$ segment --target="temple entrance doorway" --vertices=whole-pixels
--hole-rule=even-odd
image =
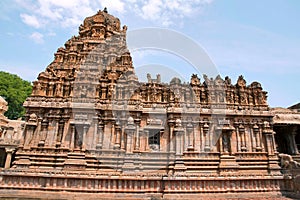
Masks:
[[[289,125],[277,125],[275,126],[274,127],[274,131],[276,132],[275,139],[277,146],[277,151],[280,153],[292,155],[294,155],[298,154],[300,145],[300,139],[299,130],[295,135],[295,126]]]
[[[291,153],[290,149],[288,145],[289,145],[289,138],[287,133],[286,135],[287,127],[285,126],[274,126],[274,131],[276,132],[275,136],[275,140],[277,145],[277,150],[279,153],[290,154],[292,154]]]

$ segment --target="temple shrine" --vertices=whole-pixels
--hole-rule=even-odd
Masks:
[[[58,48],[54,59],[33,83],[33,91],[24,104],[26,115],[21,134],[14,136],[19,139],[11,146],[0,146],[13,152],[9,161],[2,160],[3,168],[0,172],[0,187],[4,196],[12,191],[16,197],[43,196],[55,199],[68,199],[70,195],[92,199],[110,198],[117,199],[180,199],[214,199],[239,198],[284,199],[283,194],[299,192],[299,171],[300,113],[298,109],[288,109],[270,108],[267,103],[267,93],[258,82],[248,84],[242,75],[234,84],[228,76],[224,79],[220,76],[209,78],[205,75],[192,74],[189,83],[183,83],[180,79],[175,77],[168,83],[163,83],[159,74],[153,79],[149,73],[147,82],[140,82],[134,71],[132,58],[126,44],[126,26],[122,27],[119,19],[107,13],[106,9],[90,17],[87,17],[79,28],[79,35],[68,40],[63,47]]]

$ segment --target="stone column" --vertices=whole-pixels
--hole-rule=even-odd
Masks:
[[[244,134],[245,140],[245,149],[246,147],[245,151],[247,152],[248,151],[252,151],[252,145],[251,138],[249,138],[250,132],[250,128],[246,126]]]
[[[134,123],[134,121],[132,117],[129,117],[127,121],[127,126],[125,127],[125,131],[127,135],[126,146],[126,153],[132,153],[134,148],[133,137],[134,133],[136,129]]]
[[[127,136],[126,145],[126,153],[131,153],[133,152],[133,148],[132,148],[134,144],[133,143],[133,139],[134,131],[132,130],[127,130],[126,132]]]
[[[261,145],[260,136],[259,128],[256,123],[253,127],[254,137],[255,138],[256,150],[257,152],[262,150],[261,146],[260,143]]]
[[[149,88],[147,91],[147,102],[150,102],[150,98],[151,92]]]
[[[58,124],[58,129],[57,134],[56,143],[60,145],[61,144],[64,132],[65,122],[65,120],[61,119]]]
[[[9,148],[5,148],[6,153],[6,157],[5,166],[4,165],[5,169],[11,168],[10,167],[11,161],[12,159],[12,155],[14,151],[14,149]]]
[[[237,142],[236,140],[237,146],[237,152],[241,152],[241,141],[240,136],[239,127],[237,122],[235,122],[235,128],[236,134],[236,138]]]
[[[240,139],[241,139],[240,143],[241,141],[241,151],[245,151],[243,152],[247,151],[246,142],[245,133],[245,129],[243,125],[241,123],[239,126]]]
[[[252,123],[251,122],[250,129],[250,134],[252,145],[252,152],[255,152],[256,150],[256,136],[254,132],[254,128],[252,127],[254,127]]]
[[[37,120],[37,125],[36,129],[33,134],[32,141],[31,140],[30,145],[35,147],[38,146],[39,138],[40,140],[41,125],[41,121],[42,119],[41,118]]]
[[[193,146],[194,137],[193,133],[194,133],[193,129],[193,125],[190,123],[188,123],[186,127],[187,134],[188,144],[188,148],[187,146],[188,151],[190,151],[194,150],[194,144]]]
[[[29,144],[33,136],[36,126],[30,125],[26,125],[25,133],[24,148],[28,149],[27,148],[29,149],[30,148],[30,144]]]
[[[74,149],[75,141],[75,125],[73,124],[71,124],[71,133],[70,146],[70,150],[73,150]]]
[[[68,135],[69,137],[70,120],[69,116],[67,117],[65,117],[64,120],[65,121],[64,126],[63,134],[61,142],[62,143],[64,148],[65,148],[69,145],[67,145],[68,141],[67,140],[69,139]]]
[[[113,149],[114,147],[114,140],[116,136],[115,133],[116,129],[115,131],[115,119],[112,119],[111,122],[111,127],[110,134],[111,132],[111,137],[110,138],[112,139],[108,142],[110,142],[109,149]]]
[[[204,145],[204,151],[206,152],[210,151],[210,148],[209,141],[210,143],[209,138],[209,126],[206,122],[203,127],[203,134],[205,142]]]
[[[102,144],[103,132],[103,128],[104,126],[102,120],[100,120],[98,124],[98,135],[97,140],[98,138],[97,142],[96,149],[102,149]]]
[[[116,127],[116,131],[115,134],[116,132],[115,140],[114,149],[120,149],[121,145],[120,146],[121,140],[121,127],[118,121],[116,124],[116,125],[115,129]]]
[[[54,146],[55,148],[57,138],[58,130],[59,123],[58,122],[59,118],[58,117],[54,119],[53,120],[54,126],[52,128],[53,131],[52,132],[53,135],[49,144],[52,148]]]
[[[204,152],[205,144],[205,138],[203,129],[204,125],[204,124],[202,121],[200,124],[200,144],[201,144],[200,148],[200,152]]]
[[[261,148],[262,152],[265,152],[265,146],[263,136],[263,124],[261,123],[258,124],[259,129],[257,130],[259,130],[258,134],[259,138],[258,136],[259,142],[259,144]]]
[[[199,122],[194,121],[193,124],[194,127],[193,132],[193,139],[194,137],[193,141],[194,151],[196,151],[200,152],[201,150],[201,137],[200,133],[201,135],[200,129]]]
[[[186,169],[184,162],[182,158],[184,147],[184,143],[183,139],[185,130],[184,130],[182,126],[181,121],[180,119],[177,119],[175,123],[174,134],[175,138],[176,150],[175,148],[176,154],[175,153],[176,158],[174,168],[174,173],[180,172],[184,172]]]
[[[109,149],[110,145],[110,142],[108,134],[111,134],[111,129],[109,129],[108,122],[109,124],[109,120],[105,117],[103,120],[103,132],[102,132],[103,134],[102,139],[103,137],[102,144],[102,148],[105,149]]]
[[[273,136],[272,138],[273,131],[270,127],[268,122],[265,121],[264,123],[263,130],[263,135],[265,136],[266,140],[267,151],[269,155],[274,155],[275,150],[274,149],[273,140]]]
[[[91,149],[95,149],[97,144],[98,139],[97,141],[98,129],[98,118],[96,115],[94,118],[93,116],[93,120],[94,130],[92,140]]]
[[[169,128],[169,152],[171,153],[175,152],[174,136],[174,120],[170,119],[168,120]]]
[[[86,147],[86,137],[88,129],[88,125],[84,124],[86,125],[83,125],[83,129],[82,142],[82,150],[85,151]]]
[[[148,142],[149,134],[149,130],[144,130],[144,135],[143,133],[144,141],[144,149],[142,150],[146,151],[149,151],[149,140]]]
[[[121,130],[120,143],[120,148],[123,150],[125,150],[125,126],[122,122]]]
[[[138,151],[140,150],[140,125],[141,119],[135,119],[136,127],[136,135],[135,146],[135,150]]]
[[[266,146],[268,154],[268,165],[269,173],[272,174],[278,174],[281,168],[279,165],[276,149],[275,151],[275,143],[273,135],[275,133],[270,126],[269,122],[265,121],[263,124],[263,135],[265,136],[266,142]]]
[[[297,127],[294,127],[292,130],[291,134],[291,138],[292,144],[291,145],[293,148],[293,154],[299,154],[299,150],[298,150],[295,138],[297,134]]]
[[[183,129],[179,129],[175,128],[174,132],[176,140],[175,142],[176,144],[176,156],[181,156],[183,153],[183,146],[184,148],[183,139],[184,131]]]
[[[174,130],[175,139],[176,149],[175,147],[176,156],[181,156],[183,154],[184,144],[183,138],[184,134],[184,130],[182,126],[181,121],[182,120],[178,119],[177,118]]]
[[[48,126],[48,121],[49,120],[45,119],[43,121],[42,119],[41,126],[41,131],[40,135],[41,134],[40,138],[39,145],[44,146],[47,136]]]

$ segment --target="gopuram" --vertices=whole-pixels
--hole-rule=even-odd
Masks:
[[[238,197],[256,197],[268,199],[281,199],[281,192],[294,191],[292,176],[282,173],[273,124],[274,111],[267,105],[267,93],[257,81],[247,85],[242,75],[234,85],[228,76],[224,79],[219,76],[211,79],[204,75],[202,82],[196,73],[192,75],[189,83],[182,83],[179,78],[174,78],[168,83],[163,83],[159,74],[155,79],[148,75],[148,82],[139,82],[134,70],[132,59],[126,45],[126,26],[121,27],[119,19],[111,15],[105,9],[93,16],[87,17],[79,28],[79,35],[71,38],[55,54],[54,60],[38,77],[34,84],[33,92],[24,104],[26,111],[26,124],[11,167],[0,172],[0,187],[2,191],[11,191],[11,196],[19,194],[32,194],[40,197],[47,193],[47,198],[68,199],[73,195],[84,194],[83,199],[119,199],[144,199],[190,199],[194,198],[203,199],[212,195],[216,198],[224,198],[229,194]],[[287,168],[291,163],[287,154],[283,162]],[[296,153],[295,145],[292,150]]]

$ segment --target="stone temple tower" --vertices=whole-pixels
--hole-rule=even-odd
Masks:
[[[79,28],[79,35],[71,38],[54,54],[55,58],[38,77],[34,84],[33,92],[24,104],[26,111],[26,126],[12,167],[1,173],[2,180],[0,187],[9,189],[54,192],[62,191],[84,193],[105,193],[106,197],[114,197],[121,193],[125,197],[167,197],[173,199],[183,195],[195,197],[210,193],[234,193],[257,192],[261,194],[279,192],[284,184],[283,177],[280,172],[272,124],[273,115],[267,104],[266,93],[259,82],[253,82],[249,86],[241,75],[233,85],[230,78],[207,78],[204,74],[204,82],[196,74],[192,74],[190,83],[183,83],[177,78],[172,79],[170,83],[162,83],[159,75],[154,79],[148,74],[148,82],[139,82],[134,70],[131,56],[126,46],[126,26],[121,27],[119,19],[107,13],[107,9],[87,18]]]

